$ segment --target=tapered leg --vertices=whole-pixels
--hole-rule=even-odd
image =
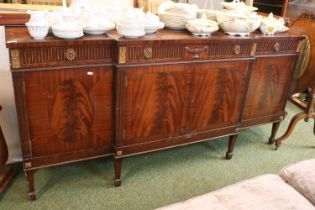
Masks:
[[[272,131],[271,135],[269,139],[269,144],[274,144],[275,142],[275,137],[279,127],[280,123],[280,121],[273,123],[272,127]]]
[[[115,177],[114,184],[116,187],[121,186],[121,174],[122,162],[122,158],[115,158],[115,163],[114,161],[115,169]]]
[[[34,176],[33,171],[26,171],[25,173],[27,177],[29,188],[29,190],[28,195],[29,199],[33,201],[36,200],[36,197],[34,185]]]
[[[233,150],[236,142],[237,140],[238,134],[234,134],[236,135],[233,135],[229,137],[228,150],[226,153],[226,159],[228,160],[232,159],[233,154]]]

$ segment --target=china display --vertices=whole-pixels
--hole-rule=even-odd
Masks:
[[[293,73],[303,37],[285,33],[266,36],[256,31],[246,37],[227,36],[222,32],[216,32],[208,38],[202,39],[193,36],[187,31],[158,30],[154,35],[130,39],[121,37],[116,31],[111,31],[102,36],[87,36],[74,40],[66,40],[55,38],[51,35],[45,40],[34,42],[27,32],[26,28],[18,27],[6,27],[6,44],[10,51],[12,73],[23,155],[23,164],[29,183],[29,197],[36,200],[33,171],[46,167],[110,155],[114,155],[115,169],[115,185],[119,186],[121,182],[122,159],[126,157],[188,144],[215,139],[224,136],[229,136],[229,141],[226,158],[231,159],[239,130],[267,123],[273,123],[272,133],[270,139],[272,143],[281,120],[286,116],[284,110],[292,79]],[[191,24],[205,26],[203,22],[192,22]]]

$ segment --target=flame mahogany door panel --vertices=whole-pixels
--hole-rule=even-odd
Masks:
[[[128,84],[126,88],[125,117],[125,124],[126,132],[124,141],[124,145],[128,145],[168,138],[181,135],[186,120],[187,106],[189,98],[189,92],[193,68],[193,66],[191,65],[178,64],[180,65],[143,67],[129,68],[126,73]]]
[[[28,138],[22,139],[24,145],[30,147],[30,154],[26,154],[24,149],[24,156],[32,156],[32,167],[48,164],[52,164],[54,161],[59,162],[72,160],[71,155],[73,155],[73,159],[85,158],[93,154],[93,156],[111,154],[112,140],[112,67],[93,67],[89,68],[81,68],[25,72],[14,72],[14,79],[21,81],[15,84],[23,84],[23,97],[25,102],[26,121],[29,127]],[[55,156],[55,159],[43,158],[46,156]],[[45,161],[49,162],[41,162],[41,158]]]
[[[249,83],[249,86],[246,98],[243,117],[242,118],[242,126],[250,126],[253,124],[258,124],[254,121],[257,119],[268,122],[275,120],[279,120],[279,117],[283,115],[284,109],[293,75],[294,67],[296,60],[296,54],[291,56],[275,57],[259,57],[255,60],[252,71]]]
[[[199,140],[222,135],[221,133],[215,134],[211,136],[203,135],[198,137],[192,138],[193,136],[220,128],[232,127],[236,127],[240,121],[241,108],[246,91],[249,68],[249,60],[242,61],[220,62],[208,62],[189,64],[165,65],[160,65],[148,67],[138,67],[128,68],[125,73],[127,80],[127,86],[125,92],[125,103],[124,124],[125,128],[122,145],[126,148],[129,144],[133,149],[124,151],[124,154],[141,152],[142,150],[155,149],[181,144],[187,143],[185,139],[191,138],[189,141]],[[232,129],[226,133],[234,133],[236,129]],[[138,143],[140,148],[135,148]]]
[[[188,128],[189,132],[202,132],[224,127],[235,126],[240,120],[243,102],[247,86],[249,67],[249,61],[246,60],[242,61],[218,62],[211,62],[203,64],[195,65],[189,112]]]

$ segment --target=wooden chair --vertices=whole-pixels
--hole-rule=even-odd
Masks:
[[[0,193],[2,193],[12,179],[16,176],[17,172],[15,169],[10,166],[7,166],[5,165],[7,161],[8,157],[8,151],[7,146],[2,132],[1,125],[0,127]],[[0,105],[0,112],[2,108]]]
[[[254,0],[254,6],[259,8],[259,11],[265,13],[269,13],[271,12],[276,15],[281,16],[285,16],[287,10],[288,4],[288,0],[268,0],[270,1],[262,0]]]
[[[291,88],[293,94],[290,96],[290,101],[299,108],[304,111],[294,116],[290,123],[288,128],[284,135],[279,138],[275,140],[276,148],[278,148],[282,142],[288,138],[291,134],[295,127],[298,122],[303,119],[307,122],[311,119],[314,119],[314,125],[313,132],[315,136],[315,114],[314,110],[315,106],[315,13],[309,12],[302,15],[298,18],[293,21],[290,27],[290,33],[298,35],[305,35],[306,38],[303,43],[301,47],[301,54],[296,67],[294,82]]]

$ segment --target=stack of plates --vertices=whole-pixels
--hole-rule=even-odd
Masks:
[[[190,21],[191,20],[193,20],[197,17],[195,16],[190,16],[180,15],[168,13],[160,13],[159,15],[160,19],[165,25],[166,28],[168,28],[176,30],[181,30],[186,28],[186,23]]]
[[[52,31],[54,35],[55,36],[64,39],[74,39],[82,37],[84,35],[83,32],[83,27],[78,24],[58,24],[52,26]]]
[[[185,29],[185,26],[187,22],[196,18],[197,14],[198,7],[195,5],[180,3],[166,2],[162,4],[161,5],[158,11],[158,12],[160,19],[165,25],[166,29],[167,28],[178,30]]]

